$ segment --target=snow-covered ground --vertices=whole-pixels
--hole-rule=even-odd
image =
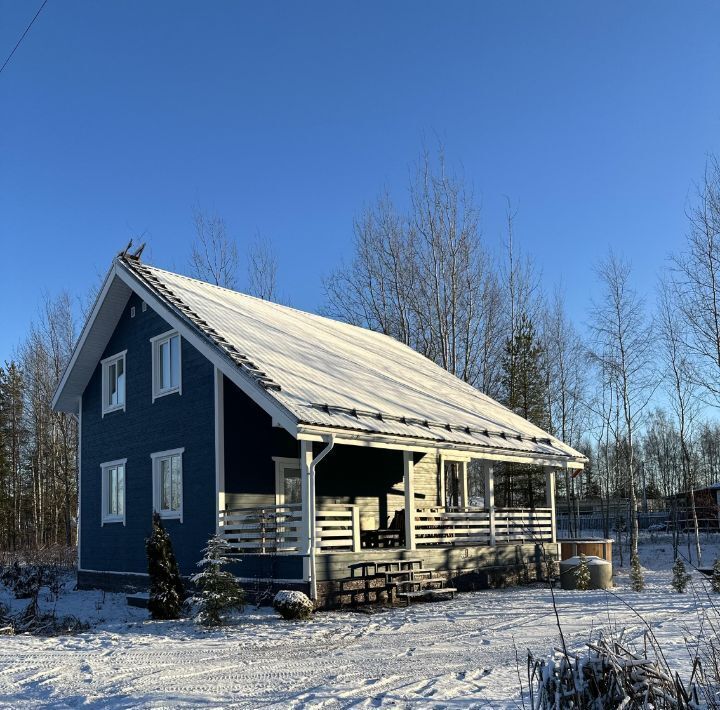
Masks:
[[[464,594],[453,600],[367,614],[344,612],[320,613],[310,622],[285,622],[268,609],[249,608],[233,626],[218,630],[199,629],[191,622],[150,622],[144,610],[126,607],[124,596],[91,592],[66,592],[58,603],[58,615],[73,613],[94,624],[90,631],[74,636],[42,638],[28,636],[0,637],[0,707],[94,707],[113,708],[158,707],[412,707],[515,708],[520,704],[517,656],[521,681],[526,688],[526,653],[549,654],[560,642],[549,590],[542,585]],[[676,595],[670,588],[671,545],[663,540],[643,545],[647,590],[637,595],[628,589],[627,569],[617,571],[615,596],[602,591],[582,592],[555,591],[560,619],[568,646],[579,649],[598,628],[626,629],[626,637],[641,637],[644,623],[621,600],[629,601],[654,630],[672,667],[685,671],[689,656],[685,638],[692,638],[698,627],[696,595]],[[719,541],[706,541],[704,551],[708,565],[720,552]],[[11,602],[9,593],[0,591],[0,601]]]

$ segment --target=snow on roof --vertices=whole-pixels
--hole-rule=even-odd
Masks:
[[[130,258],[119,262],[172,307],[195,324],[291,414],[302,424],[381,435],[429,440],[434,445],[448,444],[484,447],[540,456],[565,457],[583,462],[585,457],[411,349],[390,337],[372,331],[260,299],[143,264]]]

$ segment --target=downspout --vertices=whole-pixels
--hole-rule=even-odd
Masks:
[[[335,443],[335,436],[331,434],[325,447],[311,462],[309,469],[309,515],[310,521],[309,552],[311,584],[311,600],[317,601],[316,560],[316,539],[317,535],[316,526],[316,467],[334,447]]]

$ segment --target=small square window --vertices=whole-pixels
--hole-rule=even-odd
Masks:
[[[177,332],[173,331],[152,339],[152,349],[153,401],[159,397],[176,392],[181,394],[181,384],[182,378],[181,367],[181,338]]]
[[[101,524],[120,522],[125,523],[125,471],[126,459],[101,464],[101,473],[102,477],[101,486]]]
[[[182,523],[183,513],[183,491],[182,456],[184,449],[171,450],[150,455],[153,461],[153,499],[154,509],[164,518],[172,518],[179,519]]]
[[[132,306],[130,310],[130,316],[131,318],[135,318],[136,312],[136,307],[134,306]]]
[[[102,362],[102,415],[118,410],[125,410],[126,392],[126,351],[105,359]]]

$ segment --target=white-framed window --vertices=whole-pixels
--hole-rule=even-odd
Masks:
[[[159,397],[176,392],[181,394],[182,388],[181,341],[181,336],[175,331],[170,331],[151,338],[152,350],[152,365],[153,401]]]
[[[158,512],[162,518],[173,518],[183,521],[183,489],[182,456],[185,448],[180,448],[151,454],[153,474],[153,500],[154,510]]]
[[[125,496],[126,484],[125,469],[127,459],[120,459],[101,464],[101,525],[109,523],[120,523],[125,524]]]
[[[126,357],[127,349],[125,351],[104,359],[101,361],[102,371],[102,415],[119,410],[125,410],[126,392]]]
[[[302,500],[301,489],[301,466],[300,459],[279,457],[272,457],[275,463],[276,479],[276,505],[283,505],[301,504]]]
[[[452,455],[442,454],[441,458],[440,477],[440,502],[448,510],[459,508],[465,508],[469,506],[468,485],[468,458],[460,455]]]

